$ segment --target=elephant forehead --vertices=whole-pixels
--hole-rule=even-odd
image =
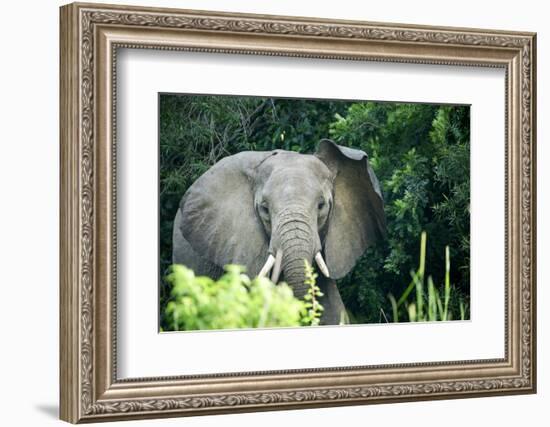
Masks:
[[[316,156],[308,154],[302,154],[289,151],[280,150],[276,150],[270,158],[265,162],[269,175],[280,177],[300,176],[305,177],[317,178],[322,180],[331,178],[331,170],[320,160]]]
[[[273,202],[282,202],[287,201],[289,197],[296,201],[302,199],[314,203],[313,199],[323,194],[329,194],[331,187],[331,181],[328,176],[320,172],[312,170],[302,163],[298,168],[293,165],[285,165],[272,172],[263,187],[263,192],[264,197],[268,197]]]

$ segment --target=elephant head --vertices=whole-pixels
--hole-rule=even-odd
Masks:
[[[322,140],[315,154],[309,155],[279,150],[267,152],[244,152],[224,158],[198,179],[185,194],[180,205],[181,233],[197,254],[218,266],[232,263],[245,265],[250,275],[266,275],[272,269],[272,280],[277,282],[280,276],[292,287],[296,296],[302,297],[307,290],[304,284],[304,259],[311,263],[315,260],[322,273],[335,279],[345,276],[353,267],[366,248],[385,232],[385,220],[382,197],[377,179],[363,151],[339,146],[329,140]]]

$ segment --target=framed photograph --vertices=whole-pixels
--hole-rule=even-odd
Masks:
[[[60,417],[71,423],[526,393],[536,392],[536,235],[535,128],[536,38],[534,33],[405,25],[76,3],[61,7],[61,51],[60,118],[61,152]]]

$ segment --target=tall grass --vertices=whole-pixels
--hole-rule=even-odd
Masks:
[[[404,311],[408,317],[408,321],[413,322],[436,321],[445,321],[453,319],[453,314],[450,308],[450,304],[453,291],[450,281],[451,262],[450,261],[450,251],[448,246],[445,247],[445,275],[443,285],[438,289],[431,276],[426,277],[426,250],[427,236],[426,232],[422,232],[420,245],[420,255],[419,266],[416,271],[411,271],[412,280],[401,296],[397,301],[392,294],[388,295],[392,308],[393,322],[400,322]],[[458,315],[462,321],[466,316],[466,305],[459,295],[457,294],[459,310]],[[409,298],[414,290],[413,300],[409,302]]]

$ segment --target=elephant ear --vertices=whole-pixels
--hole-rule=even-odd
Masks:
[[[333,141],[325,139],[320,141],[315,155],[326,164],[335,174],[333,207],[324,246],[325,259],[332,278],[339,279],[346,275],[353,267],[366,248],[385,234],[385,218],[383,200],[378,180],[368,161],[368,155],[363,151],[337,145]]]
[[[227,264],[238,264],[246,266],[249,274],[257,274],[267,257],[268,241],[261,223],[255,212],[253,186],[256,167],[272,153],[270,152],[242,152],[235,155],[227,157],[218,162],[199,178],[188,190],[180,202],[181,232],[192,247],[200,256],[221,267]]]

